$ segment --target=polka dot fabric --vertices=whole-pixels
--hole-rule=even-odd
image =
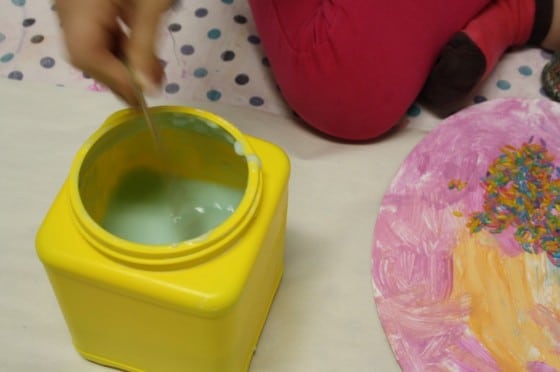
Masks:
[[[224,0],[209,2],[205,0],[182,1],[169,15],[164,26],[160,49],[161,62],[165,69],[167,80],[162,93],[175,101],[196,102],[212,101],[247,107],[285,116],[294,115],[285,104],[272,77],[269,63],[261,46],[261,40],[256,31],[247,0]],[[76,87],[101,92],[107,92],[106,88],[67,63],[55,7],[46,1],[7,0],[0,11],[0,77],[15,80],[41,82],[57,86]],[[538,49],[526,49],[507,53],[487,80],[469,99],[470,105],[496,98],[509,97],[539,97],[543,95],[540,76],[543,67],[550,60],[551,55]],[[401,124],[431,131],[441,120],[417,103],[414,103],[407,112]]]
[[[182,1],[167,17],[159,47],[162,64],[165,68],[167,82],[163,88],[163,94],[173,98],[175,102],[210,101],[249,107],[281,115],[291,115],[290,110],[286,107],[272,78],[270,69],[260,43],[246,0],[225,0],[210,2],[203,0]],[[58,86],[79,87],[93,91],[106,92],[106,88],[74,68],[66,61],[63,42],[55,7],[50,2],[39,1],[9,0],[0,13],[0,76],[9,79],[42,82]]]

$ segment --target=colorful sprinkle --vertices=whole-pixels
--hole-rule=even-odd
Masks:
[[[472,233],[486,230],[495,234],[500,233],[509,228],[514,228],[514,238],[524,250],[530,253],[546,252],[553,264],[560,266],[560,168],[554,164],[554,157],[548,152],[546,143],[542,140],[534,144],[532,138],[519,148],[508,145],[501,149],[501,153],[489,167],[487,175],[481,181],[481,185],[485,192],[483,210],[472,214],[467,225]]]
[[[464,181],[457,179],[452,179],[448,184],[448,189],[452,190],[455,189],[459,191],[463,190],[467,185],[468,184]]]
[[[542,79],[543,89],[547,96],[556,101],[560,101],[560,54],[556,52],[553,56],[550,62],[546,64],[542,72],[541,81]]]

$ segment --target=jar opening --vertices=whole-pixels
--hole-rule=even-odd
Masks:
[[[223,224],[238,208],[247,191],[249,175],[249,166],[243,143],[220,125],[194,114],[179,112],[155,111],[152,117],[157,126],[160,143],[156,147],[143,119],[140,115],[130,116],[93,141],[84,158],[78,174],[78,194],[85,211],[96,224],[109,233],[123,240],[150,246],[172,245],[194,239],[202,239],[214,229]]]

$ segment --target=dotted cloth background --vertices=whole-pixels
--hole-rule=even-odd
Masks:
[[[260,39],[256,33],[247,1],[231,0],[190,0],[184,2],[166,18],[159,53],[165,66],[167,81],[164,90],[166,95],[177,95],[198,100],[222,101],[230,104],[253,107],[283,115],[289,112],[281,98],[272,78],[267,60],[260,45]],[[60,86],[80,87],[94,91],[106,91],[106,89],[67,63],[55,7],[50,2],[42,0],[0,0],[0,75],[11,79],[39,81]]]
[[[217,101],[238,106],[249,107],[284,116],[291,116],[291,111],[284,102],[273,80],[268,63],[253,22],[247,0],[186,0],[168,15],[165,21],[159,53],[165,68],[167,82],[164,88],[164,95],[183,98],[187,101]],[[0,0],[0,77],[38,82],[60,86],[69,86],[107,93],[107,89],[68,64],[66,60],[55,7],[45,0]],[[499,97],[537,97],[543,94],[540,81],[540,72],[551,55],[538,49],[524,49],[507,54],[487,80],[477,91],[471,100],[472,104]],[[432,129],[441,121],[420,105],[413,104],[407,114],[403,124],[424,129]]]

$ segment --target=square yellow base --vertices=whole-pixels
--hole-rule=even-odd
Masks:
[[[283,257],[286,222],[289,168],[289,162],[282,150],[267,142],[247,136],[262,164],[263,186],[260,201],[252,221],[243,236],[221,253],[204,261],[179,269],[151,269],[132,267],[109,258],[91,246],[78,229],[73,217],[68,195],[69,181],[64,184],[37,235],[37,252],[44,265],[77,349],[86,358],[97,363],[132,371],[247,371],[283,271]]]

